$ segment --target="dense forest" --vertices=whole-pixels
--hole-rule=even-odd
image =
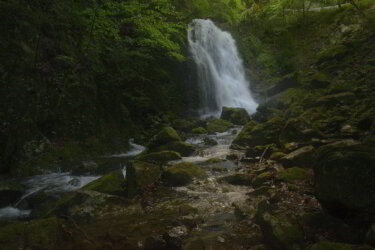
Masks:
[[[375,249],[375,97],[375,2],[370,0],[37,0],[0,0],[0,211],[0,249],[148,249],[185,249],[324,250]],[[255,112],[238,101],[245,96],[254,107]],[[250,95],[242,95],[236,86],[245,86]],[[202,114],[210,101],[215,112]]]

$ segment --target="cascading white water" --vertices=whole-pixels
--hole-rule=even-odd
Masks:
[[[203,107],[200,113],[204,116],[214,115],[215,116],[219,115],[223,106],[232,107],[238,107],[245,108],[250,114],[256,111],[257,104],[252,97],[249,88],[249,83],[246,79],[242,61],[238,54],[235,42],[230,34],[221,30],[210,20],[194,19],[189,26],[188,33],[188,38],[190,50],[194,57],[194,60],[197,65],[200,88]]]

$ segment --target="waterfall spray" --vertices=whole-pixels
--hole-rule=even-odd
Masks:
[[[197,66],[201,98],[203,106],[201,112],[201,116],[219,115],[223,106],[232,107],[238,107],[245,108],[250,114],[256,111],[257,104],[252,97],[249,88],[249,83],[246,79],[242,61],[238,54],[235,42],[230,34],[219,29],[211,20],[196,19],[189,25],[188,35],[188,39],[192,55]]]

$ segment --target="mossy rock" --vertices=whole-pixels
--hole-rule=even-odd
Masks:
[[[285,181],[290,182],[299,181],[303,181],[308,179],[311,175],[307,169],[305,169],[297,167],[293,167],[283,170],[279,171],[276,176],[276,178]]]
[[[280,161],[284,166],[289,167],[295,166],[308,167],[312,167],[314,160],[315,152],[315,148],[312,146],[305,146],[290,153],[280,159]]]
[[[196,149],[193,145],[180,141],[175,141],[167,144],[153,149],[152,152],[163,151],[173,151],[178,153],[182,156],[188,156],[192,155],[195,151]]]
[[[269,172],[265,172],[261,174],[260,174],[253,179],[252,182],[252,186],[255,188],[257,188],[261,186],[266,182],[272,179],[273,178],[273,174]]]
[[[327,75],[322,72],[316,72],[311,78],[310,82],[310,86],[313,88],[325,88],[329,86],[331,82],[331,81]]]
[[[221,182],[225,182],[234,185],[247,186],[251,186],[252,180],[252,176],[244,174],[233,174],[235,175],[231,175],[223,177],[218,180]]]
[[[302,230],[298,224],[285,217],[278,215],[273,215],[267,212],[257,215],[257,223],[260,227],[266,241],[269,245],[275,249],[286,250],[291,250],[300,249],[303,244],[304,235]]]
[[[279,137],[280,133],[285,124],[285,120],[277,116],[276,116],[264,123],[257,123],[250,121],[237,136],[232,143],[231,147],[236,149],[236,148],[240,149],[242,148],[259,146],[266,145],[273,143],[280,144]]]
[[[336,45],[322,51],[317,55],[318,59],[317,58],[318,63],[322,63],[329,60],[336,59],[340,59],[347,55],[349,51],[349,48],[344,45]]]
[[[236,125],[245,125],[248,121],[249,123],[250,118],[249,114],[247,112],[244,108],[224,107],[223,106],[221,116],[220,118],[224,120],[228,121]]]
[[[144,191],[145,188],[156,183],[160,181],[161,177],[161,170],[159,166],[145,162],[136,161],[131,163],[126,169],[126,192],[128,196],[133,196]]]
[[[58,249],[59,243],[59,223],[57,218],[54,217],[50,218],[32,221],[28,222],[17,222],[0,228],[0,249],[14,250],[19,249],[28,249],[49,250]]]
[[[181,139],[175,130],[171,127],[164,127],[160,132],[153,137],[149,143],[148,147],[151,149],[160,146],[165,145],[172,142],[181,141]]]
[[[172,151],[163,151],[159,152],[149,153],[142,154],[136,157],[136,160],[148,162],[158,164],[164,164],[170,161],[177,160],[181,159],[181,155],[179,153]]]
[[[342,213],[354,211],[358,214],[374,214],[375,212],[375,184],[374,180],[375,172],[375,148],[364,145],[342,146],[346,144],[337,144],[322,146],[317,152],[317,159],[314,166],[315,180],[315,190],[316,196],[323,206],[329,211],[336,213],[339,211]],[[375,218],[373,215],[371,218]]]
[[[226,159],[216,158],[211,158],[205,161],[206,164],[214,164],[224,162],[226,161]]]
[[[233,127],[233,125],[231,122],[221,119],[212,119],[214,120],[209,120],[207,124],[207,130],[209,133],[213,133],[217,132],[221,133],[226,131]]]
[[[104,193],[115,195],[124,195],[125,185],[125,180],[123,175],[121,171],[114,171],[110,173],[105,175],[98,179],[86,185],[86,186],[82,188],[86,190],[91,190],[99,192]]]
[[[228,172],[228,168],[227,168],[224,166],[214,166],[210,168],[212,170],[210,171],[217,172]]]
[[[342,220],[338,218],[334,217],[323,211],[318,211],[316,212],[307,212],[301,215],[299,221],[305,230],[306,234],[306,238],[314,238],[322,232],[324,232],[325,237],[329,239],[334,239],[338,241],[351,242],[361,242],[363,239],[363,232],[357,228],[351,226],[347,224]]]
[[[204,144],[208,146],[213,146],[218,145],[218,142],[216,140],[209,137],[205,137],[204,140]]]
[[[277,151],[279,152],[273,152],[270,157],[270,159],[276,161],[280,159],[286,155],[285,153],[281,152]]]
[[[326,95],[321,97],[317,100],[315,105],[323,105],[328,106],[340,104],[340,105],[351,104],[356,100],[356,97],[354,93],[350,92],[345,92],[341,93],[329,95]]]
[[[325,241],[321,241],[307,248],[309,250],[371,250],[375,248],[365,246],[355,245],[345,243],[337,242]]]
[[[198,127],[193,129],[190,131],[194,134],[206,134],[207,132],[208,131],[204,128],[202,127]]]
[[[190,184],[193,180],[195,178],[202,178],[206,176],[205,171],[200,167],[192,163],[188,162],[183,162],[166,168],[162,175],[162,180],[165,185],[170,186],[184,186]]]

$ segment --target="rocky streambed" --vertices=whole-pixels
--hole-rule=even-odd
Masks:
[[[106,158],[106,165],[111,166],[101,177],[93,176],[85,183],[66,174],[55,174],[55,184],[37,191],[38,195],[28,194],[28,208],[32,211],[28,217],[0,219],[0,249],[197,249],[372,249],[368,247],[352,245],[361,242],[364,233],[349,225],[344,220],[333,217],[324,212],[314,196],[312,169],[291,166],[309,157],[309,150],[290,147],[290,153],[271,153],[273,149],[269,146],[246,151],[230,149],[231,144],[242,128],[232,126],[228,130],[219,132],[199,132],[183,141],[171,127],[165,128],[151,140],[147,148],[130,160],[126,154]],[[39,187],[52,178],[32,177],[33,183],[39,183]]]

